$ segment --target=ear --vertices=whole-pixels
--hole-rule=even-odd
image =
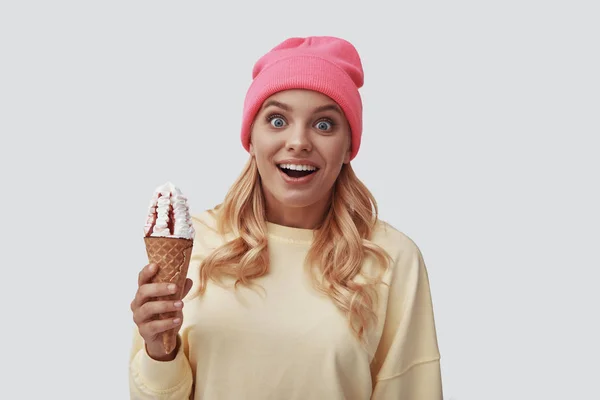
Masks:
[[[249,152],[252,157],[256,156],[255,155],[254,148],[252,143],[253,135],[254,121],[253,121],[250,126],[250,131],[249,148]]]
[[[350,161],[351,151],[351,144],[350,144],[344,156],[343,164],[348,164]]]

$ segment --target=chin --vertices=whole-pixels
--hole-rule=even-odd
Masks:
[[[276,199],[283,205],[287,207],[299,208],[303,208],[308,207],[318,202],[319,199],[312,196],[302,195],[296,195],[292,194],[290,195],[277,196]]]

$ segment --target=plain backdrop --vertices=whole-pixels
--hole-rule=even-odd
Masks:
[[[600,8],[596,1],[415,1],[411,2],[273,1],[54,1],[5,1],[0,4],[0,95],[2,248],[1,399],[127,399],[127,369],[133,324],[129,305],[135,293],[137,273],[147,262],[141,233],[149,200],[156,186],[170,180],[183,190],[196,214],[219,203],[248,158],[239,141],[242,105],[255,60],[289,36],[334,35],[350,40],[361,53],[365,72],[363,145],[352,165],[379,201],[380,216],[413,239],[424,255],[430,277],[440,349],[446,400],[599,399],[599,254]]]

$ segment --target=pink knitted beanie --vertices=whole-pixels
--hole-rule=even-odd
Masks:
[[[341,107],[350,125],[352,141],[350,160],[355,157],[360,146],[362,131],[362,101],[358,90],[363,84],[364,77],[361,60],[355,47],[347,41],[336,37],[318,36],[319,37],[291,38],[285,40],[259,59],[254,66],[252,76],[253,80],[248,90],[244,105],[241,138],[244,148],[249,151],[251,125],[258,111],[266,99],[277,92],[290,89],[307,89],[317,91],[330,97]]]

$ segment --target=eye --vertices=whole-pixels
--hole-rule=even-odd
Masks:
[[[274,114],[267,117],[267,120],[272,126],[276,128],[280,128],[285,127],[286,123],[284,119],[281,115]]]
[[[334,126],[334,122],[333,121],[328,119],[317,121],[316,128],[322,131],[328,131],[332,130]]]

